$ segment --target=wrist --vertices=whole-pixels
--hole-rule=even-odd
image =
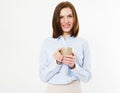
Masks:
[[[75,68],[75,64],[72,66],[70,66],[70,69],[74,69]]]
[[[56,60],[56,62],[59,66],[61,63],[61,62]]]

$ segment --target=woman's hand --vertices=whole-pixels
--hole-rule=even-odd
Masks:
[[[72,69],[76,66],[75,65],[76,59],[74,54],[70,55],[65,55],[63,58],[63,63],[67,65]]]
[[[63,59],[63,55],[61,55],[60,50],[62,49],[58,49],[53,55],[53,56],[55,59],[57,63],[57,64],[61,64]]]

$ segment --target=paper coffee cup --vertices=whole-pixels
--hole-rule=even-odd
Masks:
[[[70,47],[65,47],[61,48],[61,53],[63,56],[66,55],[72,55],[72,48]]]

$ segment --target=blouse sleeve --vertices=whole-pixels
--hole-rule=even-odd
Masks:
[[[60,67],[62,66],[57,64],[55,59],[53,57],[52,59],[48,61],[48,56],[49,56],[47,52],[47,41],[45,40],[42,45],[40,53],[40,58],[39,71],[40,79],[45,82],[48,82],[54,75],[58,73],[60,68],[62,68]]]
[[[88,82],[91,78],[92,74],[91,76],[90,67],[90,57],[89,52],[90,54],[88,44],[87,42],[84,42],[83,46],[83,50],[82,54],[83,56],[81,60],[79,58],[80,54],[78,54],[78,57],[79,61],[78,59],[75,65],[75,68],[73,69],[71,69],[72,74],[80,80],[82,80],[84,82]],[[80,64],[80,61],[82,61],[82,64]]]

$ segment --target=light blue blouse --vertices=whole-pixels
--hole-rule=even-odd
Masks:
[[[40,79],[45,82],[47,83],[54,84],[66,84],[70,83],[75,80],[79,80],[84,82],[88,82],[91,78],[90,66],[89,51],[88,43],[82,38],[78,37],[71,37],[69,34],[66,38],[66,40],[61,36],[60,35],[57,39],[50,37],[44,40],[41,48],[40,55],[40,64],[39,69]],[[72,49],[76,57],[75,69],[70,69],[68,65],[62,64],[58,65],[53,57],[53,53],[59,48],[64,47],[66,46],[67,47],[72,47]]]

